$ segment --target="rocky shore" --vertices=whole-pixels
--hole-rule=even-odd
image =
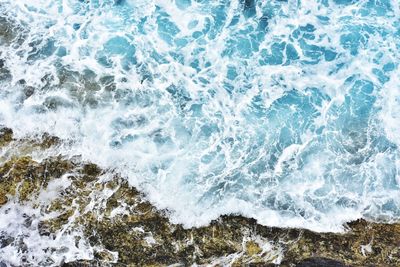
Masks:
[[[188,229],[170,222],[167,215],[168,211],[160,211],[147,201],[145,196],[127,184],[125,180],[111,170],[103,170],[94,164],[82,161],[79,156],[68,158],[45,151],[56,151],[56,147],[61,143],[60,139],[45,135],[31,140],[16,140],[11,129],[1,128],[0,133],[0,216],[8,216],[17,209],[19,218],[25,218],[22,222],[7,222],[18,226],[18,231],[5,230],[8,226],[0,227],[0,267],[9,259],[11,264],[26,266],[187,266],[195,264],[209,266],[400,266],[400,224],[388,224],[368,222],[364,220],[349,222],[345,233],[317,233],[301,229],[284,229],[259,225],[255,220],[234,215],[223,216],[204,227]],[[15,259],[4,258],[7,251],[13,252]],[[39,154],[48,156],[39,160],[33,156]],[[63,246],[59,244],[68,241],[73,243]],[[27,236],[35,236],[34,242]],[[79,254],[84,250],[88,251],[84,255]]]

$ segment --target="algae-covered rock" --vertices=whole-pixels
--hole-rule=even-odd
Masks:
[[[252,256],[260,253],[262,250],[257,243],[253,241],[250,241],[246,243],[246,253],[248,253],[248,255]]]
[[[35,162],[30,156],[22,156],[18,158],[13,158],[0,166],[0,199],[4,199],[8,196],[17,196],[19,201],[25,201],[38,195],[41,189],[46,187],[48,182],[52,179],[59,177],[71,169],[71,163],[60,158],[50,158],[45,160],[41,163]],[[7,201],[3,201],[3,204]]]
[[[10,128],[2,127],[4,128],[0,128],[0,148],[6,145],[12,141],[13,139],[13,132]]]

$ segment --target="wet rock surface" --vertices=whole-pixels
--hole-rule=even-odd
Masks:
[[[168,220],[167,211],[159,211],[138,191],[127,184],[126,180],[109,170],[103,170],[93,164],[81,161],[79,157],[71,158],[50,154],[45,159],[37,160],[31,156],[32,151],[53,149],[62,141],[47,135],[27,140],[15,140],[10,129],[2,128],[0,132],[1,163],[0,168],[0,210],[6,209],[10,205],[19,205],[38,210],[33,214],[24,214],[22,227],[38,233],[38,238],[57,239],[79,229],[81,235],[73,235],[77,249],[81,248],[83,240],[89,244],[91,253],[85,258],[65,259],[57,262],[54,255],[62,255],[72,248],[52,246],[49,243],[47,258],[39,260],[30,256],[32,243],[26,241],[27,236],[13,236],[8,233],[0,231],[0,249],[13,248],[20,259],[20,265],[31,266],[155,266],[189,266],[194,264],[212,266],[394,266],[400,266],[400,224],[373,223],[361,220],[348,223],[346,233],[317,233],[300,229],[285,229],[258,225],[256,220],[236,215],[223,216],[204,227],[185,229],[180,225],[173,224]]]

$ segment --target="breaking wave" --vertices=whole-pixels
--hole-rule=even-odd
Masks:
[[[306,228],[318,231],[341,231],[343,222],[363,217],[372,220],[392,222],[400,219],[400,79],[398,65],[400,54],[400,10],[396,0],[307,0],[267,1],[245,0],[219,1],[203,0],[86,0],[0,0],[0,124],[11,127],[18,137],[34,136],[46,132],[64,140],[63,155],[81,154],[84,159],[117,171],[129,179],[130,184],[142,190],[158,208],[168,209],[171,220],[187,227],[204,225],[222,214],[236,213],[255,218],[263,225]]]

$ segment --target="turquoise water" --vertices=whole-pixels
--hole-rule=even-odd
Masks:
[[[80,154],[83,158],[119,172],[134,186],[142,190],[157,207],[169,209],[171,220],[189,227],[203,225],[223,214],[234,213],[256,218],[260,223],[271,226],[300,227],[320,231],[341,231],[344,222],[362,217],[379,221],[397,221],[400,217],[400,86],[398,65],[400,52],[400,10],[397,1],[384,0],[232,1],[182,0],[170,1],[102,0],[92,1],[56,0],[16,1],[0,0],[1,24],[9,31],[0,38],[0,57],[8,73],[2,76],[0,96],[0,123],[12,128],[20,138],[47,132],[63,139],[66,143],[60,153],[70,156]]]

